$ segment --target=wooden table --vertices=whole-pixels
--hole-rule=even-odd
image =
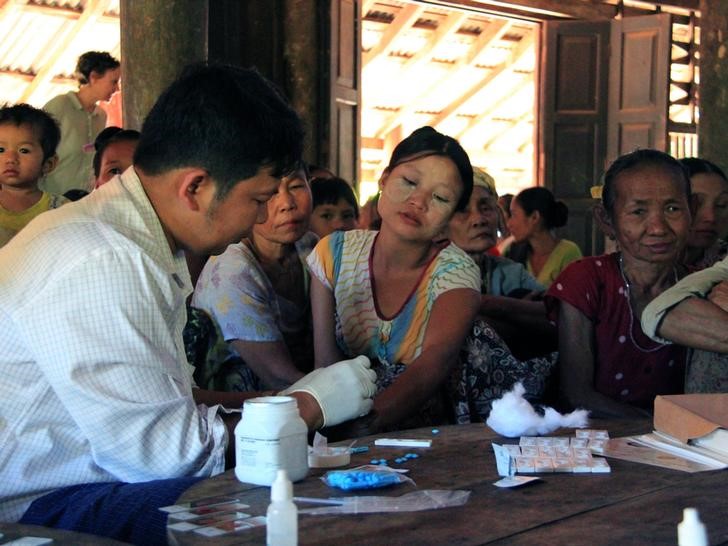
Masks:
[[[32,525],[13,523],[0,523],[0,545],[13,540],[23,537],[40,537],[53,539],[53,546],[122,546],[129,544],[100,536],[64,530]]]
[[[519,488],[500,489],[492,485],[498,478],[491,442],[514,442],[500,437],[483,424],[443,427],[434,436],[430,429],[409,430],[380,436],[407,438],[433,438],[433,448],[422,450],[374,447],[373,436],[359,440],[358,445],[370,445],[369,453],[352,455],[352,465],[367,464],[372,458],[387,458],[394,467],[394,457],[416,450],[422,455],[404,464],[419,489],[464,489],[472,491],[468,504],[461,507],[410,513],[324,516],[300,516],[299,521],[299,544],[463,544],[521,544],[525,545],[570,544],[608,545],[619,544],[677,544],[676,528],[684,507],[696,507],[707,527],[711,544],[728,543],[728,472],[718,471],[691,474],[610,458],[611,474],[540,474],[543,480]],[[184,494],[181,502],[222,494],[235,494],[251,507],[248,511],[255,515],[264,515],[269,501],[269,488],[239,483],[232,471],[199,483]],[[170,532],[170,542],[182,545],[264,544],[265,527],[255,529],[212,539],[192,533]],[[294,485],[294,496],[325,497],[350,494],[329,488],[319,478],[325,471],[312,470],[306,479]],[[592,428],[606,428],[613,438],[651,431],[651,423],[646,421],[592,422]],[[413,490],[411,485],[398,486],[361,493],[397,496]],[[565,435],[573,436],[573,431],[561,431]]]

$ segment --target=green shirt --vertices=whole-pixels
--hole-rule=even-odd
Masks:
[[[44,110],[52,116],[58,122],[61,132],[61,140],[57,150],[59,161],[55,169],[47,175],[40,185],[42,190],[61,195],[72,189],[81,189],[89,191],[93,188],[93,176],[92,163],[95,152],[94,143],[96,137],[106,124],[106,113],[97,106],[90,113],[83,109],[76,92],[71,92],[54,97],[44,106]]]

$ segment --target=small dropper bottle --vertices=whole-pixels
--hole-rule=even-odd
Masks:
[[[694,508],[685,508],[683,514],[683,519],[678,525],[678,546],[708,546],[708,541],[706,529],[704,525],[699,518],[698,511]]]
[[[267,546],[297,546],[298,541],[297,508],[292,499],[293,495],[292,484],[287,475],[286,470],[277,470],[277,475],[271,486],[271,502],[267,511]]]

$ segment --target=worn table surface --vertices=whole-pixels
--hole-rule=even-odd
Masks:
[[[610,458],[611,474],[539,474],[542,480],[519,488],[499,489],[492,484],[499,479],[490,442],[517,443],[501,438],[482,423],[462,426],[441,427],[439,434],[433,435],[430,428],[383,434],[378,437],[433,438],[433,446],[428,449],[374,447],[373,441],[377,436],[360,439],[356,445],[370,445],[369,453],[352,455],[352,466],[368,463],[373,458],[393,459],[408,452],[419,452],[420,457],[403,464],[419,489],[466,489],[472,492],[467,504],[460,507],[410,513],[299,517],[299,544],[305,544],[585,544],[677,544],[676,528],[684,507],[695,506],[707,527],[711,544],[728,543],[728,471],[716,471],[691,474]],[[264,516],[269,500],[270,488],[239,483],[230,471],[199,483],[184,494],[180,502],[223,494],[234,494],[250,506],[249,513]],[[265,527],[254,529],[211,539],[193,533],[170,532],[171,542],[183,545],[264,544]],[[329,488],[318,478],[326,471],[313,469],[306,479],[293,485],[295,496],[326,497],[353,494]],[[607,429],[612,438],[651,431],[651,422],[645,421],[592,422],[591,427]],[[398,496],[414,489],[412,485],[403,485],[361,493]],[[574,436],[571,430],[553,434]]]
[[[39,526],[14,523],[0,523],[0,545],[24,537],[36,537],[49,538],[53,540],[52,544],[55,546],[124,546],[126,543],[98,536],[59,529],[50,528]]]

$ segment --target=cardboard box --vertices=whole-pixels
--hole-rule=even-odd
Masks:
[[[685,443],[691,440],[707,435],[720,428],[728,429],[728,394],[687,394],[685,395],[675,395],[657,396],[654,403],[654,426],[655,430],[669,435]]]

